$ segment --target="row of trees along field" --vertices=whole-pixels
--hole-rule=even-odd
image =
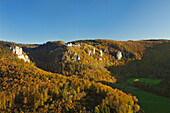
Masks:
[[[170,86],[166,87],[160,87],[159,83],[158,85],[154,85],[141,81],[134,81],[133,84],[133,86],[137,87],[145,91],[153,93],[161,96],[170,97],[170,90],[167,88]]]

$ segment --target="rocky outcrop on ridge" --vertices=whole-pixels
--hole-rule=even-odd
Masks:
[[[18,56],[18,58],[22,59],[26,62],[29,62],[30,64],[30,60],[28,56],[24,53],[23,52],[22,48],[21,48],[18,46],[12,46],[11,45],[10,50],[14,51],[12,52]]]

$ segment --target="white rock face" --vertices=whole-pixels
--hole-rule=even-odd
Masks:
[[[122,57],[122,54],[119,50],[116,55],[116,56],[119,61]]]
[[[102,58],[98,59],[101,60],[102,60]]]
[[[21,48],[17,46],[13,46],[15,47],[10,47],[10,48],[13,52],[14,53],[18,55],[21,55],[22,53],[22,48]]]
[[[72,43],[68,43],[66,44],[64,45],[66,46],[72,46]]]
[[[21,48],[17,46],[12,46],[14,47],[10,47],[10,48],[13,52],[15,54],[19,57],[18,58],[22,59],[26,62],[29,62],[30,64],[30,61],[29,57],[25,54],[23,52],[22,48]]]
[[[77,60],[79,61],[80,60],[80,56],[77,56]]]
[[[88,53],[89,56],[91,54],[91,50],[89,50]]]
[[[71,54],[71,51],[70,50],[66,51],[70,54]]]
[[[79,44],[75,45],[77,44],[73,44],[69,42],[70,43],[66,43],[65,46],[76,46],[76,47],[81,45]]]
[[[102,51],[101,49],[100,52],[100,56],[103,56]]]
[[[93,48],[93,52],[95,55],[95,48]]]

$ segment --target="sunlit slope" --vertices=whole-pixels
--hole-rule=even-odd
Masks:
[[[62,74],[68,76],[72,76],[85,79],[97,81],[106,81],[114,83],[116,82],[116,80],[110,73],[107,69],[106,67],[114,63],[109,61],[113,61],[114,58],[110,55],[107,54],[103,52],[103,56],[100,55],[100,49],[99,49],[92,45],[86,44],[81,43],[80,46],[65,46],[62,42],[56,41],[58,42],[48,42],[36,48],[29,48],[25,49],[29,55],[33,62],[35,62],[36,66],[43,69],[47,71],[49,71]],[[95,53],[92,52],[95,47]],[[89,51],[91,51],[91,53],[89,56]]]
[[[94,81],[90,82],[89,80],[81,79],[73,77],[68,77],[58,74],[56,74],[44,71],[38,68],[32,63],[27,63],[22,60],[18,59],[17,56],[12,53],[8,47],[1,44],[0,47],[0,93],[0,111],[9,112],[51,112],[83,112],[81,111],[88,112],[86,111],[93,112],[134,112],[139,110],[139,106],[137,104],[137,100],[136,98],[126,94],[121,91],[116,89],[112,89],[111,87],[103,85],[104,84],[94,82]]]
[[[44,70],[62,74],[67,76],[71,76],[75,75],[76,77],[90,80],[111,82],[115,83],[116,79],[114,78],[115,74],[111,74],[108,70],[111,66],[123,65],[129,62],[136,60],[140,60],[142,57],[146,49],[162,43],[162,41],[123,41],[103,40],[79,40],[81,41],[76,41],[72,42],[75,46],[65,46],[65,43],[61,41],[48,42],[35,48],[25,48],[25,50],[29,55],[32,61],[40,68],[44,69]],[[123,56],[121,60],[117,60],[116,55],[118,51],[121,51]],[[102,54],[101,56],[101,52],[102,50]],[[95,53],[94,51],[95,48]]]
[[[155,45],[163,43],[164,41],[159,40],[153,41],[151,41],[147,40],[149,41],[144,40],[138,41],[121,41],[107,40],[101,39],[98,39],[94,40],[86,40],[74,41],[76,42],[87,43],[87,44],[96,46],[97,48],[101,48],[103,50],[107,50],[109,54],[113,55],[114,57],[115,55],[115,54],[118,50],[123,52],[124,57],[125,59],[126,54],[128,53],[131,55],[127,58],[132,58],[136,57],[135,58],[140,60],[142,57],[144,53],[147,48],[154,47]]]

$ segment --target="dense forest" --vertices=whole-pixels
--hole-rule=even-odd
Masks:
[[[32,63],[24,62],[24,60],[17,58],[17,55],[12,52],[9,47],[11,43],[1,42],[0,49],[0,83],[1,81],[0,88],[0,111],[3,112],[47,112],[45,111],[52,112],[97,112],[95,113],[102,112],[137,112],[140,108],[138,104],[137,105],[138,100],[136,97],[125,93],[117,89],[114,89],[108,86],[104,85],[96,80],[80,78],[75,76],[67,76],[55,73],[48,72],[38,68]],[[115,83],[114,77],[111,78],[114,79],[109,81]]]
[[[168,51],[170,51],[170,40],[153,40],[131,41],[123,41],[103,40],[99,40],[80,40],[71,42],[73,46],[68,46],[62,41],[52,41],[42,44],[19,44],[1,41],[0,44],[0,109],[1,112],[75,112],[80,112],[87,113],[85,112],[106,113],[124,113],[141,112],[137,97],[122,91],[116,88],[113,88],[106,84],[126,83],[127,79],[134,77],[157,78],[162,80],[159,84],[152,86],[142,82],[134,82],[134,86],[142,89],[146,91],[154,90],[151,92],[159,95],[169,97],[170,75],[169,67],[170,69],[170,55]],[[10,49],[11,46],[18,46],[23,48],[24,52],[28,55],[31,60],[30,64],[19,58]],[[119,60],[117,57],[117,52],[121,52],[122,56]],[[161,94],[156,93],[161,91]]]

